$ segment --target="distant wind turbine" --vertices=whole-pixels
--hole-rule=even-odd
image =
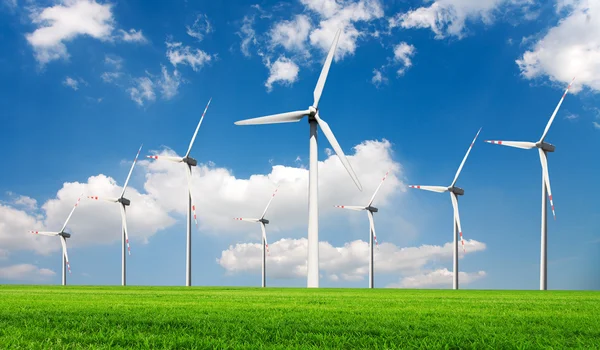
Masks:
[[[190,157],[190,153],[202,122],[212,99],[211,97],[208,102],[198,124],[191,140],[187,151],[184,157],[159,156],[155,155],[147,156],[149,158],[157,160],[166,160],[178,163],[185,163],[188,191],[187,226],[186,258],[186,286],[191,286],[191,233],[191,221],[192,213],[197,228],[198,226],[196,212],[192,197],[192,188],[191,184],[192,174],[192,167],[197,165],[197,160]]]
[[[269,220],[264,218],[269,207],[278,190],[277,188],[273,193],[271,198],[267,204],[260,219],[244,218],[235,218],[235,220],[245,221],[250,222],[260,223],[262,232],[262,288],[266,287],[266,255],[269,251],[267,239],[266,234],[266,224],[269,224]]]
[[[59,236],[61,241],[62,249],[62,286],[66,285],[66,272],[68,267],[69,275],[71,272],[70,265],[68,257],[66,239],[71,237],[70,233],[65,232],[66,227],[75,210],[78,206],[80,202],[82,194],[81,194],[62,227],[60,231],[56,232],[34,231],[30,231],[30,233],[41,235],[50,236]]]
[[[130,256],[131,254],[128,233],[126,215],[126,207],[132,204],[130,200],[124,197],[126,189],[132,173],[137,161],[143,145],[141,145],[136,155],[127,177],[123,187],[123,189],[119,198],[106,198],[95,196],[88,196],[88,198],[95,200],[102,200],[110,202],[117,203],[120,205],[120,209],[122,228],[122,285],[125,286],[126,284],[126,250]]]
[[[362,191],[362,187],[357,176],[352,168],[329,126],[324,120],[320,118],[318,106],[341,32],[341,30],[338,30],[329,51],[313,94],[314,100],[313,105],[306,110],[296,111],[261,117],[234,122],[237,125],[252,125],[297,122],[307,116],[310,128],[309,195],[308,240],[308,257],[307,286],[310,288],[319,288],[319,248],[318,225],[318,157],[317,134],[317,126],[319,126],[349,174],[358,188]]]
[[[454,236],[453,247],[453,289],[458,289],[459,285],[458,276],[459,276],[458,261],[458,251],[457,230],[459,234],[463,250],[465,252],[465,248],[462,231],[459,214],[458,203],[458,196],[464,195],[464,189],[455,186],[459,176],[472,148],[481,130],[481,127],[470,145],[457,171],[453,181],[450,186],[446,187],[440,186],[426,186],[412,185],[408,187],[440,193],[450,192],[454,213],[454,231],[453,238]]]
[[[551,189],[548,169],[547,156],[547,152],[555,152],[555,146],[546,142],[545,139],[558,111],[575,79],[574,77],[566,89],[547,124],[545,129],[539,141],[535,142],[505,141],[492,141],[486,140],[487,143],[502,145],[522,149],[533,149],[537,147],[542,169],[542,201],[541,240],[540,275],[540,290],[547,290],[547,202],[546,197],[547,195],[551,205],[554,220],[556,218]]]
[[[373,241],[377,246],[377,239],[375,230],[373,213],[378,212],[378,208],[373,207],[372,205],[377,194],[383,183],[389,174],[389,170],[383,178],[372,196],[370,201],[367,206],[334,206],[338,208],[360,211],[365,210],[367,213],[370,225],[370,241],[369,245],[370,249],[369,266],[369,288],[374,288],[374,260]]]

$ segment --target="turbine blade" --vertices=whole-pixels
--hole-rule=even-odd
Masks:
[[[543,142],[549,130],[549,129],[553,122],[558,111],[574,81],[575,79],[574,77],[571,82],[570,82],[563,95],[555,109],[551,117],[546,126],[543,134],[539,142]]]
[[[66,239],[62,236],[60,236],[62,248],[63,248],[63,255],[66,261],[67,269],[68,267],[69,274],[71,274],[71,270],[69,261],[68,256],[67,250]]]
[[[330,48],[315,89],[313,93],[314,98],[313,107],[317,108],[321,97],[328,74],[337,46],[338,41],[341,33],[341,27],[336,33],[336,34]]]
[[[142,148],[143,146],[143,144],[142,144],[139,149],[136,155],[132,165],[130,169],[129,173],[124,184],[122,192],[120,196],[121,197],[123,197],[129,181],[133,170],[135,166]]]
[[[91,196],[87,196],[88,199],[97,200],[101,200],[109,202],[118,202],[118,198],[109,198],[105,197]]]
[[[67,225],[70,219],[73,214],[73,213],[78,206],[80,202],[82,195],[83,197],[83,192],[77,200],[76,203],[71,211],[64,224],[60,231],[61,232],[63,232]]]
[[[371,234],[373,235],[374,240],[376,244],[377,249],[379,249],[375,230],[373,214],[371,211],[367,211],[368,216],[369,218]]]
[[[58,236],[59,234],[58,232],[54,232],[40,231],[29,231],[30,233],[35,234],[47,236]]]
[[[269,201],[262,214],[261,219],[263,219],[266,214],[267,211],[273,199],[277,193],[278,191],[278,186],[273,193],[272,196]]]
[[[193,136],[191,140],[187,151],[185,157],[188,157],[190,153],[201,125],[208,108],[212,100],[212,98],[210,98],[203,112],[199,122]]]
[[[388,175],[390,170],[388,170],[380,183],[372,196],[370,201],[368,205],[369,206],[371,206],[377,194],[383,183],[386,179]]]
[[[305,110],[303,111],[295,111],[266,116],[248,119],[238,121],[233,124],[238,125],[249,125],[272,124],[283,123],[296,122],[300,121],[303,117],[310,114],[310,110]]]
[[[234,218],[234,220],[242,221],[253,222],[259,222],[260,219],[246,218]]]
[[[357,211],[361,211],[366,209],[365,207],[359,206],[343,206],[337,205],[333,207],[344,209],[352,210]]]
[[[319,113],[314,116],[323,133],[324,134],[349,174],[356,185],[360,191],[362,191],[362,187],[359,180],[346,157],[342,149],[336,139],[328,124],[324,120],[320,118]]]
[[[556,220],[555,210],[554,207],[552,193],[550,183],[548,168],[546,153],[541,149],[538,149],[541,163],[545,185],[548,193],[548,197],[550,202],[553,215],[554,219]]]
[[[266,233],[266,228],[264,223],[262,221],[261,223],[262,237],[264,238],[265,242],[265,246],[267,253],[268,254],[270,255]]]
[[[415,185],[411,185],[408,187],[418,189],[435,192],[439,193],[443,193],[448,191],[448,189],[447,187],[437,186],[427,186]]]
[[[458,227],[461,242],[463,250],[463,252],[466,252],[462,233],[462,229],[460,219],[458,205],[458,203],[456,195],[452,192],[450,192],[451,196],[454,213],[455,222]]]
[[[192,183],[191,185],[192,177],[191,168],[192,167],[187,164],[186,165],[186,173],[188,185],[188,192],[190,196],[191,200],[191,205],[193,216],[197,229],[199,229],[196,212],[195,203],[193,199],[192,190]]]
[[[129,242],[127,225],[126,214],[125,206],[124,205],[120,205],[121,219],[122,223],[122,227],[124,231],[125,235],[125,239],[127,247],[128,255],[131,255],[130,245]]]
[[[499,141],[493,140],[495,141],[489,140],[485,140],[486,143],[488,143],[507,146],[516,148],[525,149],[531,149],[536,148],[536,144],[532,142],[509,141]]]
[[[456,183],[464,165],[476,140],[480,133],[481,129],[482,128],[480,128],[472,142],[469,147],[457,171],[454,179],[450,187],[453,187]]]
[[[165,160],[173,162],[180,163],[184,160],[183,159],[182,157],[162,156],[154,155],[150,155],[145,157],[157,160]]]

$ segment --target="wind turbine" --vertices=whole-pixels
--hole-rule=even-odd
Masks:
[[[370,246],[369,269],[369,288],[374,288],[374,264],[373,243],[374,240],[376,245],[377,245],[376,231],[375,230],[373,213],[378,212],[378,208],[372,206],[374,200],[378,192],[389,173],[388,170],[383,178],[371,198],[369,203],[365,206],[334,206],[338,208],[360,211],[365,210],[367,213],[370,225],[370,241],[369,246]]]
[[[141,145],[136,155],[128,175],[124,184],[123,189],[119,198],[106,198],[95,196],[88,196],[88,198],[95,200],[102,200],[119,204],[120,208],[122,227],[122,285],[125,286],[126,284],[126,250],[130,256],[131,255],[128,235],[126,215],[126,207],[130,205],[131,201],[124,197],[126,189],[132,173],[135,166],[143,145]]]
[[[358,188],[362,191],[362,187],[358,179],[329,126],[324,120],[320,118],[318,106],[337,45],[342,30],[338,30],[329,51],[313,94],[314,100],[313,104],[306,110],[295,111],[250,119],[235,122],[236,125],[251,125],[296,122],[307,116],[310,128],[310,153],[309,176],[309,200],[308,235],[308,257],[307,286],[310,288],[318,288],[319,284],[319,253],[318,222],[318,158],[317,135],[317,126],[319,126],[339,158]]]
[[[269,220],[264,218],[269,207],[278,190],[277,188],[273,193],[271,198],[267,204],[260,219],[242,218],[234,218],[236,220],[259,223],[261,224],[262,236],[262,288],[266,287],[266,255],[269,251],[266,234],[266,224],[269,224]]]
[[[62,286],[66,285],[66,275],[67,267],[70,275],[71,271],[67,251],[66,239],[71,237],[70,233],[65,232],[66,227],[75,210],[78,206],[80,202],[82,194],[81,194],[62,227],[59,232],[35,231],[30,231],[30,233],[41,235],[50,236],[59,236],[61,241],[63,255],[62,262]]]
[[[568,86],[550,118],[542,135],[539,141],[535,142],[505,141],[492,141],[486,140],[487,143],[495,144],[524,149],[533,149],[537,147],[542,169],[542,199],[541,240],[540,278],[540,290],[547,290],[547,202],[546,197],[547,195],[551,205],[554,220],[556,218],[551,189],[548,170],[547,153],[555,151],[555,146],[544,141],[548,132],[563,101],[572,85],[575,78],[574,78]]]
[[[455,186],[462,169],[477,138],[482,128],[480,128],[468,149],[457,171],[453,181],[450,186],[446,187],[440,186],[428,186],[412,185],[408,187],[440,193],[450,192],[454,212],[453,255],[453,289],[459,289],[458,278],[459,273],[458,266],[458,249],[457,232],[459,233],[463,251],[465,251],[465,248],[462,231],[459,214],[458,203],[458,196],[464,195],[464,189]]]
[[[191,238],[192,240],[191,231],[191,221],[192,213],[197,228],[198,226],[196,212],[192,197],[192,189],[191,185],[192,171],[192,167],[197,165],[197,160],[189,156],[196,137],[205,115],[212,99],[211,97],[208,102],[193,135],[186,153],[184,157],[159,156],[155,155],[147,156],[149,158],[157,160],[165,160],[173,162],[185,164],[188,187],[188,197],[187,220],[186,260],[186,286],[191,286]]]

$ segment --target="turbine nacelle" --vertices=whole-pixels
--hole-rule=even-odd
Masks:
[[[188,156],[188,157],[183,158],[182,161],[190,166],[197,166],[197,160]]]
[[[315,115],[318,113],[318,109],[313,106],[310,106],[308,109],[309,113],[308,114],[309,123],[311,119],[315,119]]]
[[[122,197],[117,200],[117,202],[118,202],[125,206],[130,206],[131,202],[129,199]]]
[[[458,196],[460,196],[464,195],[465,192],[464,189],[454,186],[448,188],[448,191],[453,193]]]
[[[373,213],[378,212],[378,208],[376,208],[372,206],[369,206],[364,209]]]
[[[259,219],[258,222],[260,222],[266,225],[267,224],[269,224],[269,220],[262,218],[264,219]]]
[[[541,149],[546,152],[554,152],[555,150],[555,146],[549,143],[543,142],[543,141],[541,142],[537,142],[536,145],[537,148]]]
[[[66,239],[71,237],[71,234],[63,231],[64,232],[61,232],[57,235],[64,237]]]

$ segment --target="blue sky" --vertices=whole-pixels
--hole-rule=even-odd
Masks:
[[[566,98],[546,139],[558,148],[548,159],[557,220],[548,222],[549,289],[600,289],[597,188],[598,158],[594,151],[600,146],[600,66],[594,58],[600,56],[600,5],[590,0],[385,1],[369,0],[237,3],[177,1],[163,4],[138,1],[108,2],[92,0],[45,1],[1,0],[0,5],[0,106],[2,113],[0,140],[4,157],[0,180],[0,283],[60,283],[60,244],[56,239],[29,235],[28,230],[58,230],[79,194],[111,195],[119,192],[139,144],[145,144],[141,154],[184,154],[207,99],[213,99],[191,154],[202,164],[194,170],[194,191],[201,227],[193,235],[193,285],[259,285],[260,277],[258,247],[260,228],[230,218],[259,215],[278,182],[281,188],[269,212],[269,285],[305,286],[308,129],[306,123],[252,127],[233,126],[236,120],[305,108],[312,103],[312,93],[328,47],[338,26],[344,29],[319,108],[348,156],[365,189],[359,193],[320,133],[320,197],[321,285],[329,287],[366,287],[368,224],[365,214],[333,209],[333,204],[365,205],[386,170],[393,169],[375,203],[380,209],[375,218],[381,248],[376,257],[376,287],[450,287],[451,256],[452,208],[448,195],[407,189],[408,184],[448,186],[476,131],[483,128],[457,184],[467,192],[459,201],[464,237],[471,242],[460,262],[464,288],[537,289],[539,283],[540,165],[536,152],[485,144],[486,139],[537,141],[569,81],[577,75],[572,91]],[[183,285],[185,280],[185,177],[178,165],[139,161],[127,191],[132,203],[129,213],[132,254],[128,262],[128,284]],[[70,224],[69,256],[73,272],[69,284],[120,284],[120,244],[118,207],[83,199]]]

